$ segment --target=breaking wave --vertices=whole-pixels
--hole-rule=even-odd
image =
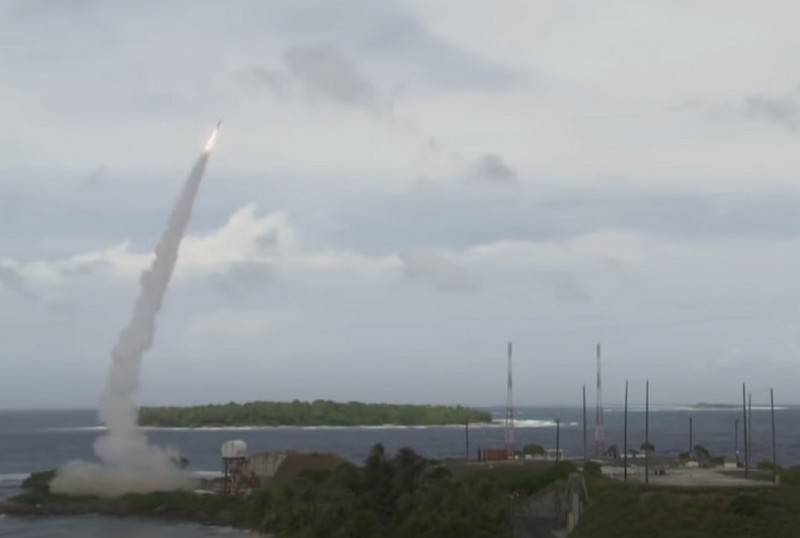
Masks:
[[[298,426],[287,425],[275,426],[212,426],[190,427],[142,427],[141,429],[147,431],[189,431],[206,432],[223,431],[236,432],[282,430],[395,430],[412,429],[463,428],[465,424],[433,425],[412,425],[385,424],[379,425],[342,426],[332,425]],[[555,420],[545,419],[514,419],[515,428],[547,428],[556,426]],[[104,432],[107,428],[101,425],[94,426],[51,427],[38,430],[44,432]],[[494,419],[489,423],[470,423],[470,428],[476,429],[487,428],[504,428],[504,419]],[[561,427],[575,427],[580,423],[562,421]]]

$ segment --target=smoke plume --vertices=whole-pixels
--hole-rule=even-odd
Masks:
[[[109,431],[95,442],[94,450],[101,463],[71,462],[60,469],[50,486],[53,492],[113,496],[128,493],[191,488],[194,482],[190,474],[180,469],[176,464],[179,455],[173,451],[150,445],[144,433],[137,425],[137,408],[134,397],[139,386],[142,355],[153,345],[156,319],[177,260],[180,243],[189,222],[193,206],[217,132],[215,128],[204,150],[194,165],[175,204],[166,227],[155,249],[155,256],[151,266],[142,273],[140,281],[141,289],[128,324],[122,331],[118,341],[112,352],[112,362],[105,390],[101,398],[99,415]]]

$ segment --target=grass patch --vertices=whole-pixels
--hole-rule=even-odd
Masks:
[[[574,533],[572,538],[745,538],[797,538],[800,534],[800,488],[789,486],[770,488],[692,488],[646,487],[641,484],[625,483],[598,476],[589,476],[586,481],[593,504]]]

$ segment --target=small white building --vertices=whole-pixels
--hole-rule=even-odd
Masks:
[[[546,461],[560,461],[564,459],[564,450],[560,448],[558,449],[546,449]]]

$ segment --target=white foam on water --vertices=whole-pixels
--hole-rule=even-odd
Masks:
[[[514,428],[543,428],[556,427],[556,423],[554,420],[534,419],[514,419]],[[490,427],[495,427],[500,428],[505,426],[504,419],[495,419]]]
[[[203,427],[143,427],[142,429],[148,431],[189,431],[202,432],[227,431],[231,432],[252,431],[291,430],[385,430],[412,429],[449,428],[463,428],[464,424],[438,425],[406,425],[385,424],[379,425],[340,426],[332,425],[296,426],[289,425],[275,426],[237,426]],[[488,423],[470,423],[470,427],[493,427],[493,425]]]
[[[142,429],[148,431],[186,431],[205,432],[226,431],[233,432],[287,430],[402,430],[410,429],[415,430],[447,428],[459,429],[464,428],[464,423],[457,424],[433,425],[407,425],[393,424],[346,426],[329,425],[297,426],[288,425],[274,426],[214,426],[192,427],[143,427]],[[547,419],[515,419],[515,428],[539,428],[556,427],[556,421]],[[481,422],[469,423],[470,428],[499,428],[504,427],[504,420],[495,418],[491,423]],[[577,426],[578,422],[562,422],[562,427],[572,427]]]
[[[149,426],[140,428],[145,431],[163,431],[218,432],[251,432],[281,430],[387,430],[421,429],[448,428],[462,429],[464,424],[430,425],[411,425],[391,424],[350,426],[346,425],[321,425],[299,426],[288,425],[270,426],[211,426],[189,427],[165,427]],[[516,428],[541,428],[556,427],[556,421],[547,419],[515,419],[514,423]],[[77,426],[73,427],[59,427],[45,428],[38,431],[55,432],[100,432],[108,430],[105,426]],[[494,419],[491,423],[479,422],[470,422],[470,428],[497,428],[504,427],[504,419]],[[562,422],[562,427],[574,427],[580,423],[574,422]]]
[[[89,432],[94,431],[106,431],[108,427],[101,425],[97,425],[95,426],[79,426],[57,427],[49,427],[38,430],[40,432],[80,432],[85,431]]]
[[[723,406],[717,407],[711,406],[707,407],[685,406],[675,405],[677,406],[661,406],[655,407],[651,406],[650,412],[681,411],[698,413],[707,411],[710,412],[741,412],[741,406]],[[752,411],[769,411],[771,406],[760,405],[752,405]],[[788,407],[782,406],[774,406],[776,411],[789,409]],[[635,412],[644,411],[644,407],[640,408],[636,407]]]

